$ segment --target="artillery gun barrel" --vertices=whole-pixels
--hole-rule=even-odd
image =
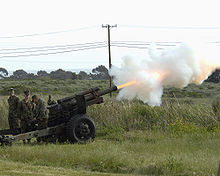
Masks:
[[[85,98],[85,100],[87,103],[91,101],[97,99],[95,98],[100,97],[111,92],[116,91],[118,90],[117,86],[113,86],[113,87],[103,90],[99,91],[99,88],[98,87],[89,89],[89,90],[82,92],[78,93],[80,94],[72,95],[74,96],[64,98],[57,101],[59,103],[57,104],[51,105],[47,107],[48,109],[52,108],[56,106],[58,106],[58,104],[63,104],[61,103],[71,101],[72,107],[77,105],[76,96],[82,96],[82,94]],[[93,104],[95,103],[90,103]]]
[[[85,97],[86,102],[88,102],[95,99],[96,97],[100,97],[107,94],[111,92],[117,91],[118,90],[117,86],[113,86],[113,87],[106,89],[100,91],[94,92],[86,96]]]
[[[98,91],[100,89],[97,87],[93,88],[91,88],[88,90],[78,93],[77,95],[85,95],[95,91]],[[66,102],[76,97],[76,95],[71,95],[73,96],[66,97],[62,99],[57,100],[57,101],[59,104],[65,102]]]
[[[113,87],[99,91],[94,91],[89,93],[91,94],[85,95],[85,101],[88,102],[92,100],[96,99],[96,97],[100,97],[111,92],[116,91],[118,90],[117,86],[113,86]],[[77,102],[74,98],[72,101],[72,106],[78,105],[77,104]],[[81,95],[82,95],[82,93],[78,94],[74,96]]]
[[[117,86],[113,86],[113,87],[107,89],[103,89],[105,90],[94,92],[97,94],[93,95],[95,94],[91,94],[87,96],[85,96],[85,100],[88,101],[92,100],[93,99],[97,96],[98,97],[100,97],[111,92],[117,91],[118,90]]]

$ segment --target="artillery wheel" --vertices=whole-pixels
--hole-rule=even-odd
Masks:
[[[95,138],[95,134],[96,132],[95,128],[95,124],[93,120],[85,114],[81,115],[78,115],[71,118],[67,125],[67,133],[69,141],[72,143],[78,142],[79,143],[85,144],[87,141],[92,140]]]

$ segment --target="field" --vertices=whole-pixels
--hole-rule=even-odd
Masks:
[[[105,97],[105,103],[88,107],[88,115],[95,119],[97,130],[97,136],[94,141],[85,145],[75,144],[38,144],[33,140],[32,144],[28,145],[24,145],[19,142],[10,147],[4,147],[0,148],[0,174],[5,175],[114,175],[199,175],[203,176],[216,175],[218,170],[220,151],[220,129],[217,114],[214,114],[212,108],[212,101],[220,95],[220,84],[205,83],[201,85],[191,85],[181,91],[180,89],[168,88],[164,89],[163,103],[161,107],[150,107],[137,100],[131,101],[117,101],[115,98],[117,92],[113,94],[113,98]],[[7,101],[7,89],[10,87],[15,87],[20,98],[22,98],[22,90],[28,89],[39,95],[46,101],[50,93],[55,100],[70,95],[78,91],[97,86],[104,88],[108,87],[108,81],[59,80],[41,79],[39,80],[9,81],[1,81],[0,88],[0,128],[8,128],[7,119],[8,108]]]

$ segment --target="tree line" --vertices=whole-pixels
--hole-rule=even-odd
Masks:
[[[54,79],[77,79],[96,80],[107,80],[109,77],[108,70],[105,66],[101,65],[99,65],[99,66],[93,69],[92,68],[92,73],[89,73],[89,74],[84,71],[80,71],[78,74],[74,72],[68,71],[67,71],[60,69],[53,71],[49,73],[43,70],[38,71],[37,74],[29,73],[21,69],[14,71],[12,75],[9,76],[9,75],[8,71],[4,68],[0,67],[0,79],[11,79],[16,80],[31,79],[35,79],[44,77]],[[205,81],[208,82],[220,83],[220,69],[216,69]]]
[[[15,80],[34,79],[42,78],[61,79],[77,79],[96,80],[105,80],[109,78],[108,69],[104,66],[103,65],[99,65],[99,66],[93,69],[92,68],[92,73],[86,73],[85,71],[81,71],[78,73],[73,72],[69,71],[66,71],[62,69],[57,69],[59,70],[52,71],[49,73],[43,70],[38,71],[37,74],[29,73],[28,73],[22,69],[21,69],[14,71],[12,75],[9,75],[8,71],[4,68],[0,67],[0,79],[10,79]]]

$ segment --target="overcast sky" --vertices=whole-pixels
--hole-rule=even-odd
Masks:
[[[68,70],[79,68],[81,69],[92,68],[102,64],[108,66],[108,51],[106,47],[97,49],[71,52],[63,54],[49,55],[26,57],[19,57],[9,58],[7,53],[23,50],[3,50],[1,49],[16,48],[41,47],[47,46],[72,45],[82,43],[105,41],[107,40],[107,30],[102,28],[102,24],[119,25],[111,30],[111,41],[132,41],[157,42],[166,41],[171,42],[176,41],[199,42],[211,42],[220,41],[220,22],[219,18],[220,14],[219,5],[219,1],[207,0],[142,0],[124,0],[62,0],[21,0],[17,1],[7,0],[0,0],[0,66],[10,70],[22,69],[27,70],[52,70],[60,68]],[[112,61],[113,65],[120,65],[121,59],[124,55],[131,55],[138,59],[144,59],[147,55],[147,50],[143,49],[123,48],[112,47]],[[21,55],[21,53],[14,53],[13,55]],[[203,29],[206,27],[210,29]]]

